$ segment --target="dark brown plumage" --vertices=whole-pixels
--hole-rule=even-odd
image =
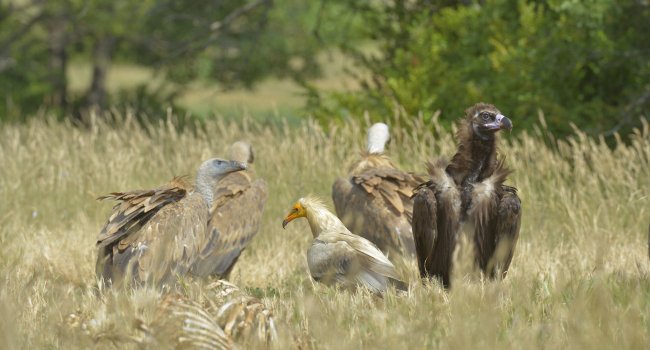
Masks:
[[[152,190],[138,190],[127,192],[116,192],[98,199],[114,199],[120,202],[114,206],[112,214],[97,238],[98,255],[96,267],[97,277],[108,285],[120,285],[133,282],[135,285],[148,284],[159,286],[175,282],[176,278],[187,273],[209,238],[207,227],[210,204],[214,195],[212,187],[225,174],[245,169],[247,165],[233,161],[227,161],[215,158],[204,162],[199,169],[195,187],[190,187],[182,178],[175,178],[168,184]]]
[[[366,238],[375,244],[385,253],[391,251],[411,255],[415,255],[415,248],[411,228],[412,212],[413,208],[411,198],[414,188],[425,179],[398,169],[387,155],[383,152],[385,143],[389,140],[388,127],[382,123],[376,123],[369,129],[367,149],[351,167],[349,173],[349,177],[337,179],[332,188],[332,196],[337,215],[352,232]]]
[[[428,164],[428,169],[431,179],[417,188],[413,197],[414,204],[413,217],[413,232],[421,277],[433,277],[439,279],[445,287],[449,287],[452,267],[453,254],[461,227],[467,227],[473,231],[470,236],[474,243],[475,261],[483,272],[490,277],[505,276],[510,264],[519,233],[521,214],[521,204],[516,188],[504,185],[506,178],[510,171],[504,167],[503,161],[498,159],[496,150],[497,132],[503,129],[511,129],[512,125],[509,119],[505,117],[492,105],[480,103],[466,110],[466,118],[460,126],[458,134],[458,149],[450,164],[442,162]]]
[[[216,185],[213,205],[211,209],[209,228],[210,239],[192,268],[191,273],[198,276],[206,276],[210,275],[220,278],[227,278],[242,252],[258,232],[261,222],[265,204],[268,196],[267,184],[263,179],[253,180],[253,173],[249,170],[231,173],[222,178]],[[231,147],[229,158],[244,163],[252,163],[254,159],[252,147],[248,143],[238,142]]]

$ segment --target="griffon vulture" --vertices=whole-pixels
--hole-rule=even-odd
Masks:
[[[260,179],[253,181],[252,173],[248,170],[225,175],[216,185],[214,192],[214,199],[211,209],[208,230],[210,238],[191,270],[192,274],[202,277],[212,275],[218,278],[227,278],[240,255],[258,231],[268,194],[266,181]],[[245,164],[254,163],[254,154],[251,145],[245,142],[239,141],[231,146],[228,158]]]
[[[507,176],[510,172],[497,157],[497,132],[504,129],[512,130],[512,122],[492,105],[480,103],[466,109],[466,119],[461,123],[457,137],[459,142],[457,152],[449,165],[428,163],[428,169],[431,179],[416,188],[414,196],[413,230],[420,274],[424,277],[439,278],[445,287],[449,287],[453,253],[461,230],[468,229],[470,238],[474,244],[475,261],[483,272],[490,277],[505,276],[510,264],[519,233],[521,216],[521,204],[516,188],[504,185]]]
[[[337,214],[344,224],[353,232],[368,239],[379,247],[382,251],[387,253],[391,251],[403,254],[414,255],[415,251],[411,226],[413,206],[410,198],[416,186],[425,181],[424,177],[418,177],[398,169],[384,151],[385,144],[390,140],[388,125],[381,123],[376,123],[368,129],[367,149],[355,163],[350,167],[349,177],[337,179],[332,188],[332,196]]]
[[[399,278],[394,266],[382,252],[372,243],[366,239],[351,233],[335,215],[329,211],[318,198],[301,198],[294,205],[282,224],[283,228],[291,221],[297,218],[305,217],[309,223],[314,239],[307,253],[307,261],[311,276],[316,281],[329,285],[338,284],[345,288],[361,285],[376,293],[381,294],[387,289],[389,281],[401,290],[405,290],[406,286]]]
[[[246,169],[246,165],[242,163],[214,158],[204,162],[198,169],[195,186],[191,187],[180,178],[173,179],[170,183],[152,190],[138,190],[127,192],[116,192],[98,199],[111,199],[119,201],[113,208],[113,212],[97,238],[98,255],[96,267],[97,277],[112,285],[119,285],[132,282],[137,285],[144,283],[159,286],[174,282],[178,276],[186,274],[199,255],[209,238],[207,226],[209,215],[209,209],[213,204],[215,184],[226,174]]]

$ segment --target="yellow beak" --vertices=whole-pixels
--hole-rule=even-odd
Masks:
[[[287,215],[283,221],[282,224],[283,229],[285,228],[288,223],[295,219],[300,217],[299,213],[291,213]]]

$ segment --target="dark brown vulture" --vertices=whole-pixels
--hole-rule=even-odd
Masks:
[[[470,230],[468,237],[474,242],[475,261],[483,272],[490,277],[505,276],[511,261],[519,233],[521,216],[521,203],[515,188],[503,184],[510,172],[497,157],[497,132],[503,129],[512,130],[512,122],[491,105],[480,103],[466,110],[466,118],[460,126],[458,133],[458,149],[451,162],[446,166],[442,163],[435,164],[429,163],[428,169],[431,179],[417,187],[414,196],[413,230],[420,274],[424,278],[438,278],[446,288],[450,286],[450,275],[452,267],[452,257],[461,228]]]
[[[411,227],[413,205],[410,199],[416,186],[424,181],[424,177],[418,177],[398,169],[384,151],[385,144],[390,138],[387,124],[375,123],[368,131],[367,149],[351,167],[349,171],[349,177],[337,179],[332,188],[332,196],[337,215],[352,232],[366,238],[377,245],[384,253],[393,252],[410,255],[415,255],[415,247]]]
[[[246,165],[236,161],[230,161],[213,158],[204,162],[198,170],[194,187],[189,186],[180,177],[163,186],[152,190],[138,190],[127,192],[116,192],[98,199],[111,199],[119,201],[113,208],[112,214],[97,238],[98,255],[96,270],[97,277],[108,285],[141,284],[160,286],[175,282],[178,277],[186,274],[199,255],[209,238],[207,225],[209,216],[209,209],[213,203],[215,184],[226,174],[246,169]]]
[[[191,273],[202,277],[210,275],[227,279],[239,256],[259,230],[265,205],[268,196],[267,183],[261,179],[253,181],[253,175],[250,170],[246,171],[236,172],[225,175],[217,184],[214,190],[214,196],[209,225],[210,239],[192,268]],[[239,141],[231,146],[229,158],[242,163],[253,163],[254,157],[251,145],[245,142]]]

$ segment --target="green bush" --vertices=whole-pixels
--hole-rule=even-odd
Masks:
[[[311,106],[316,116],[359,115],[365,110],[381,115],[391,114],[397,105],[411,115],[421,112],[427,114],[440,110],[443,116],[457,118],[467,106],[479,101],[492,102],[514,119],[517,127],[531,128],[538,119],[538,110],[544,110],[550,130],[559,136],[571,133],[570,121],[591,134],[626,131],[639,124],[639,117],[650,105],[650,5],[646,2],[630,0],[551,0],[543,1],[487,0],[464,5],[456,1],[420,1],[412,2],[390,1],[363,5],[349,4],[364,18],[367,25],[365,35],[379,46],[380,56],[364,54],[358,48],[348,47],[347,51],[357,57],[357,62],[371,73],[362,78],[362,90],[355,92],[323,94],[311,93]]]

